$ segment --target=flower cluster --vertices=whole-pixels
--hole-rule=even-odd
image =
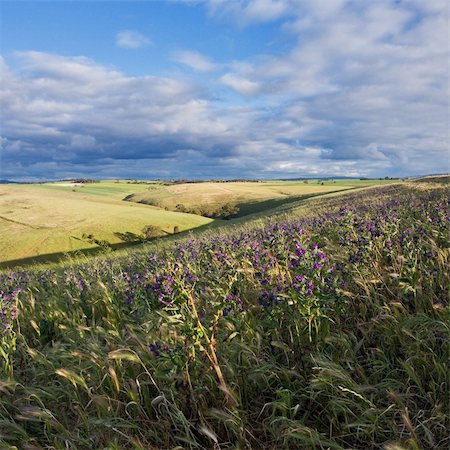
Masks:
[[[17,306],[17,300],[19,293],[21,290],[19,287],[11,291],[5,292],[0,290],[0,335],[7,336],[12,332],[12,326],[14,321],[17,317],[18,313]]]

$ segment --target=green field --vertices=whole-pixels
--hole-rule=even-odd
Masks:
[[[177,213],[149,206],[125,202],[120,199],[132,190],[136,191],[143,187],[139,185],[101,183],[76,188],[59,184],[35,185],[0,185],[0,262],[18,260],[42,255],[57,254],[83,249],[94,249],[99,247],[92,240],[104,241],[114,246],[125,244],[139,236],[144,226],[153,225],[158,227],[168,234],[173,233],[175,226],[181,231],[208,224],[211,219],[189,214]],[[94,238],[88,239],[88,234]]]
[[[159,227],[163,236],[172,235],[176,226],[178,232],[192,229],[212,223],[212,219],[199,215],[177,211],[177,205],[182,204],[191,212],[197,207],[232,203],[238,206],[237,217],[258,213],[307,198],[356,188],[360,188],[393,182],[384,180],[328,180],[245,182],[212,182],[173,184],[154,182],[133,182],[122,180],[88,183],[61,182],[38,184],[0,184],[0,266],[10,266],[25,263],[60,259],[65,253],[83,250],[89,252],[105,248],[118,248],[139,242],[143,228],[148,225]]]
[[[157,182],[133,182],[125,180],[103,180],[95,183],[82,183],[62,182],[46,183],[38,185],[32,185],[37,187],[40,186],[49,189],[65,192],[77,192],[81,194],[101,196],[111,198],[118,200],[122,200],[126,196],[132,193],[137,193],[141,191],[146,191],[150,189],[157,189],[162,185]]]
[[[151,205],[174,211],[180,208],[195,211],[205,206],[212,208],[229,203],[236,205],[238,210],[234,217],[240,217],[274,208],[283,204],[309,197],[328,193],[356,188],[392,183],[392,180],[311,180],[248,182],[212,182],[176,184],[167,186],[151,187],[126,197],[128,201]]]

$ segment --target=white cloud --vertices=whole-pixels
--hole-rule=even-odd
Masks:
[[[224,84],[230,87],[237,92],[245,96],[253,96],[257,94],[261,89],[261,85],[257,82],[248,79],[242,76],[239,76],[231,73],[227,73],[220,78],[220,81]]]
[[[290,13],[291,9],[297,2],[294,0],[211,0],[206,4],[211,15],[230,18],[240,26],[244,26],[253,23],[262,23],[276,20]]]
[[[124,30],[117,33],[116,38],[116,45],[119,47],[129,49],[135,49],[147,46],[151,44],[151,40],[142,34],[138,32],[130,30]]]
[[[175,61],[188,66],[198,71],[207,72],[216,70],[219,67],[211,61],[211,59],[197,52],[193,51],[179,51],[174,54]]]
[[[358,5],[345,0],[327,1],[308,0],[298,2],[284,28],[297,40],[288,54],[259,57],[233,64],[233,72],[222,77],[221,81],[245,97],[254,97],[276,107],[277,117],[268,129],[277,132],[280,140],[284,129],[286,139],[296,139],[296,134],[302,142],[331,148],[330,158],[342,164],[346,161],[354,161],[355,170],[365,171],[364,164],[371,164],[371,171],[382,170],[398,173],[448,170],[448,125],[446,120],[448,104],[448,75],[445,62],[448,58],[448,43],[446,39],[446,25],[449,12],[432,10],[418,2],[394,3],[389,0]],[[425,155],[430,152],[438,156],[434,163]],[[329,167],[322,157],[323,168]],[[417,164],[422,159],[422,168]],[[269,167],[282,167],[276,164]]]

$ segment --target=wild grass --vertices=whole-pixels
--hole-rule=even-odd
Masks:
[[[304,210],[253,222],[225,231],[213,231],[121,257],[102,257],[78,264],[37,271],[10,271],[0,274],[2,338],[0,397],[0,441],[4,448],[89,449],[168,449],[172,448],[233,449],[349,449],[443,449],[449,447],[449,358],[448,187],[426,184],[380,188],[323,200],[305,216]]]

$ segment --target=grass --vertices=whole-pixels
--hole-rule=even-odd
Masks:
[[[46,183],[39,185],[33,185],[37,187],[41,186],[45,189],[49,189],[58,190],[64,192],[76,192],[87,195],[93,195],[111,198],[118,200],[122,200],[123,198],[131,193],[136,193],[142,191],[146,191],[150,189],[156,189],[161,186],[158,182],[150,182],[135,183],[125,180],[101,180],[94,183],[84,183],[58,182]]]
[[[95,249],[99,246],[85,236],[92,235],[97,241],[105,241],[113,245],[122,243],[128,239],[139,236],[144,226],[151,225],[159,227],[168,234],[173,233],[175,226],[180,231],[204,225],[212,221],[204,217],[161,210],[154,207],[124,202],[119,199],[125,193],[142,185],[119,185],[103,183],[98,186],[79,188],[74,193],[71,187],[52,185],[0,185],[0,262],[15,260],[49,254],[67,252],[82,249]]]
[[[77,254],[80,250],[87,254],[100,252],[106,243],[111,250],[138,243],[145,225],[152,225],[160,228],[166,236],[172,234],[175,228],[179,232],[210,224],[211,220],[198,215],[175,212],[177,204],[181,202],[189,207],[205,204],[237,202],[239,209],[238,217],[259,213],[313,196],[323,195],[331,192],[385,183],[385,180],[362,181],[358,180],[309,180],[307,184],[301,181],[244,182],[240,183],[197,183],[165,186],[157,182],[135,183],[123,180],[114,180],[85,184],[66,182],[20,185],[0,185],[0,267],[11,267],[22,264],[30,264],[64,259],[66,254]],[[140,203],[123,202],[124,197]],[[158,206],[150,206],[145,203],[153,203]]]
[[[321,195],[331,192],[356,188],[392,183],[392,181],[380,180],[347,180],[338,180],[275,181],[255,182],[220,182],[190,183],[156,187],[127,196],[127,200],[156,206],[169,210],[176,211],[178,205],[193,210],[205,205],[211,206],[222,205],[228,203],[237,204],[239,211],[234,217],[239,217],[263,211],[310,196]]]
[[[270,217],[136,249],[121,256],[114,254],[44,270],[8,271],[0,275],[3,334],[0,358],[0,443],[1,448],[95,449],[315,449],[445,449],[449,443],[449,311],[448,185],[422,182],[355,192],[334,196]]]

